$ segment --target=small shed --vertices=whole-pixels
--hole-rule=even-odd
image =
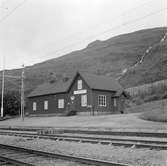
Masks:
[[[29,114],[57,114],[62,114],[62,115],[71,111],[76,111],[77,114],[86,114],[91,115],[104,114],[108,114],[123,113],[123,107],[126,95],[125,96],[124,90],[117,80],[110,77],[92,74],[84,72],[77,72],[71,80],[52,83],[46,83],[41,85],[29,94],[28,99],[28,108]]]

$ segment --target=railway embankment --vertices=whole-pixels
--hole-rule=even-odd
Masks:
[[[151,150],[148,148],[140,148],[119,146],[115,146],[111,144],[109,145],[98,144],[84,143],[76,142],[58,141],[35,138],[26,138],[10,136],[0,136],[0,142],[1,144],[5,144],[17,146],[25,148],[29,148],[46,152],[56,153],[70,155],[81,157],[85,157],[90,158],[102,160],[115,162],[128,164],[129,165],[137,166],[141,165],[146,166],[154,165],[163,166],[165,165],[166,161],[167,152],[163,150]]]

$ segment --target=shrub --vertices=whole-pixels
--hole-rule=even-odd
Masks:
[[[148,87],[146,86],[145,88],[144,86],[140,89],[138,91],[136,94],[136,95],[133,96],[133,101],[138,105],[143,103],[144,102],[149,102],[162,99],[167,98],[167,85],[160,83],[162,84],[153,85],[153,84]]]
[[[4,115],[17,115],[19,114],[20,106],[20,96],[18,92],[7,92],[6,94],[5,92],[4,99]],[[0,98],[1,100],[1,96]]]
[[[161,95],[161,99],[167,99],[167,91],[166,91]]]
[[[157,93],[157,96],[155,93],[154,95],[148,96],[147,95],[144,99],[145,102],[148,102],[158,100],[160,99],[160,97]]]
[[[132,102],[135,103],[136,105],[140,105],[144,103],[144,102],[143,98],[140,98],[139,96],[134,98],[133,97]]]
[[[77,114],[77,111],[75,110],[69,110],[71,111],[66,111],[65,116],[73,116]]]

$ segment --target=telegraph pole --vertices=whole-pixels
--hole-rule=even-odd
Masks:
[[[5,75],[5,58],[3,55],[3,67],[2,71],[3,69],[2,74],[2,84],[1,97],[1,117],[5,116],[4,115],[4,105],[3,107],[4,103],[4,83],[5,79],[4,81]]]
[[[2,85],[1,98],[1,117],[5,116],[4,115],[4,110],[3,106],[4,102],[3,104],[4,100],[4,78],[5,70],[3,68],[2,77]]]
[[[5,77],[16,79],[20,79],[21,78],[21,117],[23,121],[24,119],[24,65],[23,65],[21,77],[20,76],[5,75],[5,58],[3,55],[3,61],[2,76],[1,74],[2,78],[2,82],[1,97],[1,112],[0,110],[1,115],[0,116],[3,117],[4,117],[4,91],[5,81]]]
[[[23,67],[22,69],[21,80],[21,118],[23,122],[24,120],[24,115],[25,113],[24,112],[24,63],[22,67]]]

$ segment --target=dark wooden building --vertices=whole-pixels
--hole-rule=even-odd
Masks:
[[[73,110],[77,112],[77,114],[88,114],[92,115],[101,114],[111,114],[123,112],[123,109],[125,97],[124,91],[120,84],[115,80],[110,77],[96,75],[83,72],[78,72],[72,80],[65,81],[53,83],[48,83],[38,86],[34,91],[29,94],[28,99],[28,108],[29,114],[64,114],[69,112]]]

